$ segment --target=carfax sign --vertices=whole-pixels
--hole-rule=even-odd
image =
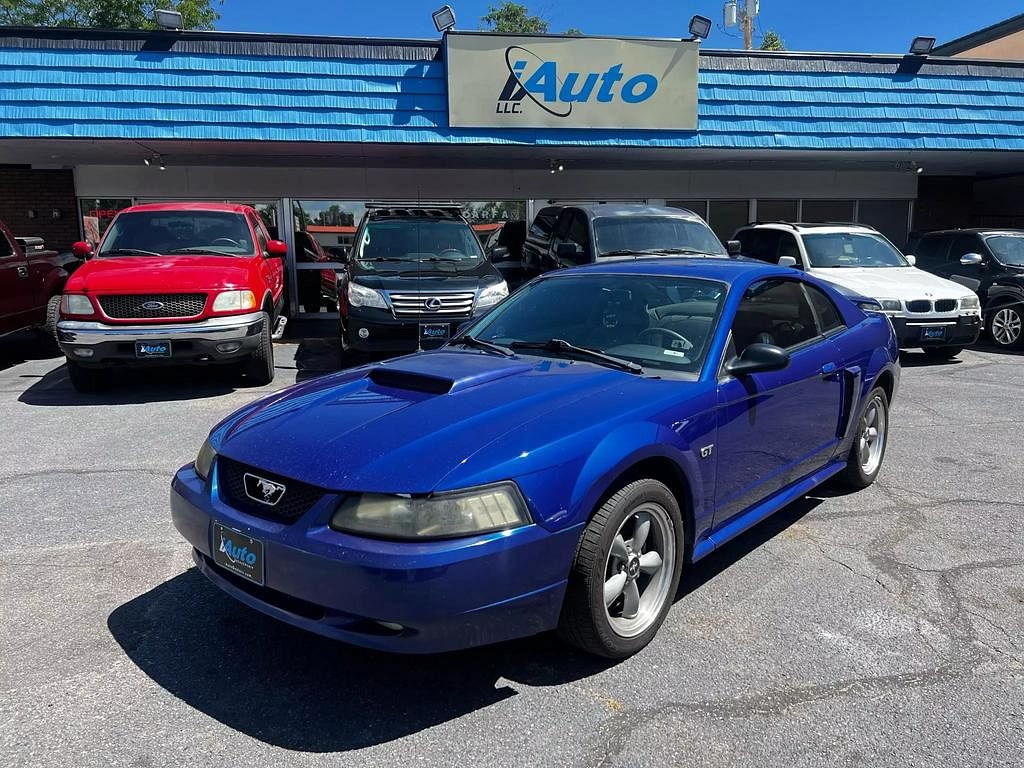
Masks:
[[[698,44],[689,41],[515,36],[448,32],[446,41],[449,123],[451,127],[652,129],[657,130],[696,130],[697,94]]]

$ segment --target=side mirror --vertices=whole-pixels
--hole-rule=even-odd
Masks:
[[[509,249],[505,246],[497,246],[492,249],[490,256],[492,261],[501,259],[509,257]]]
[[[87,242],[83,241],[73,243],[72,248],[72,252],[74,256],[78,258],[87,259],[91,257],[93,252],[91,245]]]
[[[796,258],[792,256],[781,256],[778,261],[778,265],[784,267],[790,267],[795,268],[797,264]]]
[[[960,257],[960,264],[966,266],[983,264],[984,259],[979,253],[967,253]]]
[[[905,257],[911,267],[916,265],[916,258],[914,255],[908,254]]]
[[[726,242],[727,253],[731,256],[737,256],[741,255],[742,247],[742,243],[738,240],[730,240]]]
[[[580,251],[575,243],[568,242],[558,243],[556,254],[560,259],[563,258],[574,260]]]
[[[747,346],[740,355],[732,359],[725,367],[726,372],[735,376],[743,376],[757,373],[780,370],[789,365],[790,357],[786,351],[775,345],[760,343],[754,343]]]
[[[267,244],[267,251],[270,257],[275,258],[284,258],[288,252],[288,247],[285,242],[278,240],[270,240]]]

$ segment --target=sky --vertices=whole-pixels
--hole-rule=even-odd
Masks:
[[[761,0],[755,40],[769,28],[779,32],[788,50],[884,53],[905,53],[913,36],[932,35],[942,43],[1023,12],[1024,0],[983,0],[975,3],[947,0]],[[480,18],[492,3],[463,0],[283,0],[223,0],[218,30],[363,37],[438,38],[430,13],[447,2],[455,9],[458,29],[473,30],[481,28]],[[520,0],[533,12],[548,19],[551,32],[561,32],[570,27],[579,27],[585,34],[663,37],[685,37],[690,17],[699,13],[715,21],[715,30],[704,45],[713,48],[741,48],[742,40],[737,29],[722,28],[723,0],[630,1],[592,0]]]

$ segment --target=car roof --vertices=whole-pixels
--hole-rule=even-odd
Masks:
[[[137,205],[126,208],[120,212],[136,212],[183,211],[209,211],[242,213],[251,210],[251,206],[243,204],[210,202],[193,202],[186,202],[150,203]]]
[[[770,229],[792,231],[799,233],[812,232],[830,234],[854,231],[859,232],[878,233],[877,229],[869,225],[858,223],[834,222],[809,223],[803,222],[786,222],[782,221],[772,222],[749,222],[737,231],[753,229]]]
[[[652,257],[606,261],[549,273],[544,277],[553,278],[576,274],[627,274],[651,276],[704,278],[728,283],[763,277],[782,276],[791,278],[797,276],[792,269],[742,257],[709,256],[705,257],[681,257],[657,256]]]
[[[695,213],[687,209],[641,204],[629,204],[601,203],[599,204],[586,204],[570,206],[585,211],[593,218],[628,216],[666,216],[691,219],[699,218]]]
[[[953,235],[965,233],[970,234],[1024,234],[1024,229],[1008,227],[993,227],[991,228],[969,228],[940,230],[925,232],[919,235],[920,238],[936,235]]]

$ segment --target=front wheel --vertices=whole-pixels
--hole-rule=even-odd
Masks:
[[[1024,335],[1024,319],[1018,306],[1012,305],[1003,305],[995,308],[988,314],[987,319],[988,331],[994,343],[1003,348],[1016,348],[1020,346]]]
[[[865,488],[874,482],[881,468],[887,444],[889,417],[889,405],[887,396],[883,388],[877,387],[871,391],[859,422],[846,466],[838,478],[846,485],[853,488]]]
[[[41,342],[44,354],[55,356],[61,353],[57,338],[57,325],[59,318],[61,295],[55,295],[48,300],[45,318],[43,325],[38,327],[38,336]]]
[[[249,359],[244,363],[243,372],[248,383],[254,386],[264,386],[272,382],[275,374],[274,353],[273,343],[271,335],[271,317],[269,313],[262,312],[262,327],[258,346]]]
[[[80,393],[87,394],[101,392],[109,387],[111,370],[104,368],[95,368],[85,367],[69,359],[66,364],[70,380],[74,389]]]
[[[648,644],[661,626],[673,602],[682,570],[685,547],[684,526],[678,501],[665,485],[655,479],[641,479],[626,485],[610,497],[594,515],[584,530],[570,576],[558,630],[563,639],[589,653],[608,658],[621,659],[636,653]]]

